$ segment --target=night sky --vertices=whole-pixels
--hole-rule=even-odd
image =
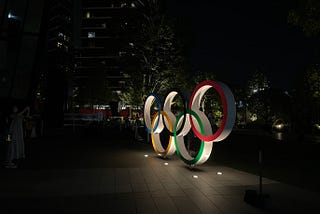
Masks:
[[[314,50],[312,39],[305,37],[301,30],[287,23],[288,10],[293,7],[291,1],[264,0],[254,1],[244,1],[232,0],[226,1],[202,0],[198,1],[168,0],[167,10],[168,14],[184,25],[183,30],[191,38],[190,51],[192,70],[214,71],[218,79],[225,80],[233,84],[237,84],[244,85],[250,75],[257,69],[266,73],[273,88],[288,89],[292,89],[294,82],[309,64],[314,61]]]

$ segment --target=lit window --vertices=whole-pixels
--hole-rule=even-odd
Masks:
[[[8,19],[18,19],[18,17],[14,15],[15,14],[11,11],[9,11],[8,16],[7,15]]]
[[[58,48],[62,48],[62,43],[61,42],[57,42],[57,46]]]
[[[256,121],[258,118],[256,114],[251,114],[249,118],[252,122]]]
[[[90,12],[87,12],[86,14],[86,18],[90,18],[91,16]]]
[[[95,32],[88,32],[88,38],[95,38]]]
[[[119,56],[123,56],[127,53],[125,51],[119,51]]]
[[[134,9],[135,5],[134,3],[133,3],[131,3],[131,7],[133,7]]]

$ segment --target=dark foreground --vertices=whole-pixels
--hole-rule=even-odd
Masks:
[[[215,143],[213,152],[209,161],[203,165],[191,170],[175,155],[167,160],[157,158],[152,149],[151,144],[135,141],[131,132],[120,132],[116,130],[106,130],[98,133],[93,130],[85,129],[73,134],[65,134],[70,131],[54,131],[46,137],[26,140],[26,160],[18,162],[18,169],[0,169],[0,187],[1,213],[19,213],[29,211],[36,213],[102,213],[106,212],[131,213],[258,213],[262,212],[275,213],[298,213],[311,211],[318,208],[319,195],[320,189],[318,183],[320,177],[318,170],[320,159],[318,155],[319,145],[315,143],[305,143],[289,141],[285,142],[274,140],[267,136],[249,135],[236,130],[225,142]],[[258,142],[261,143],[264,153],[263,175],[268,178],[263,178],[263,192],[270,195],[270,201],[265,209],[254,208],[243,201],[245,191],[249,189],[258,190],[258,177],[253,174],[258,174]],[[217,175],[218,171],[224,174]],[[197,175],[196,180],[192,175]],[[168,163],[167,167],[164,162]]]
[[[262,148],[263,154],[262,174],[266,177],[286,183],[309,189],[310,191],[314,191],[320,193],[320,169],[320,143],[305,141],[300,141],[295,139],[291,140],[283,140],[281,141],[273,138],[272,136],[255,134],[248,134],[240,130],[236,131],[223,142],[216,143],[214,152],[216,161],[237,169],[256,174],[259,174],[258,155],[259,148]]]

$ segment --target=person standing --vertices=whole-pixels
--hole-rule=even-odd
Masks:
[[[16,168],[16,164],[13,161],[12,157],[11,157],[7,154],[12,150],[11,137],[10,133],[9,132],[9,128],[8,117],[6,117],[4,113],[0,111],[0,135],[1,153],[1,165],[5,168]]]
[[[29,116],[30,112],[30,108],[27,106],[23,111],[19,112],[18,111],[18,107],[14,105],[13,109],[13,113],[11,115],[11,122],[9,131],[11,135],[12,139],[11,140],[11,147],[8,152],[8,158],[13,160],[16,159],[16,160],[25,158],[24,134],[23,127],[23,120],[26,113],[26,116]]]
[[[142,140],[144,139],[140,136],[139,131],[139,129],[141,126],[142,125],[141,122],[139,115],[140,114],[136,114],[136,116],[134,124],[135,134],[134,133],[135,138],[134,136],[135,140],[141,141]]]

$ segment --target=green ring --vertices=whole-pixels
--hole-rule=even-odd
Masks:
[[[197,163],[200,159],[203,153],[204,146],[204,142],[202,139],[201,142],[200,148],[197,155],[194,159],[190,160],[185,159],[181,154],[177,141],[177,136],[176,131],[177,133],[177,128],[178,122],[180,119],[184,114],[184,112],[181,112],[177,117],[177,119],[174,128],[174,141],[176,148],[177,153],[178,155],[186,164],[191,165],[196,165]],[[200,118],[195,112],[188,108],[187,113],[193,115],[196,119],[200,127],[200,133],[203,134],[204,134],[204,128]],[[186,114],[185,116],[187,116]]]

